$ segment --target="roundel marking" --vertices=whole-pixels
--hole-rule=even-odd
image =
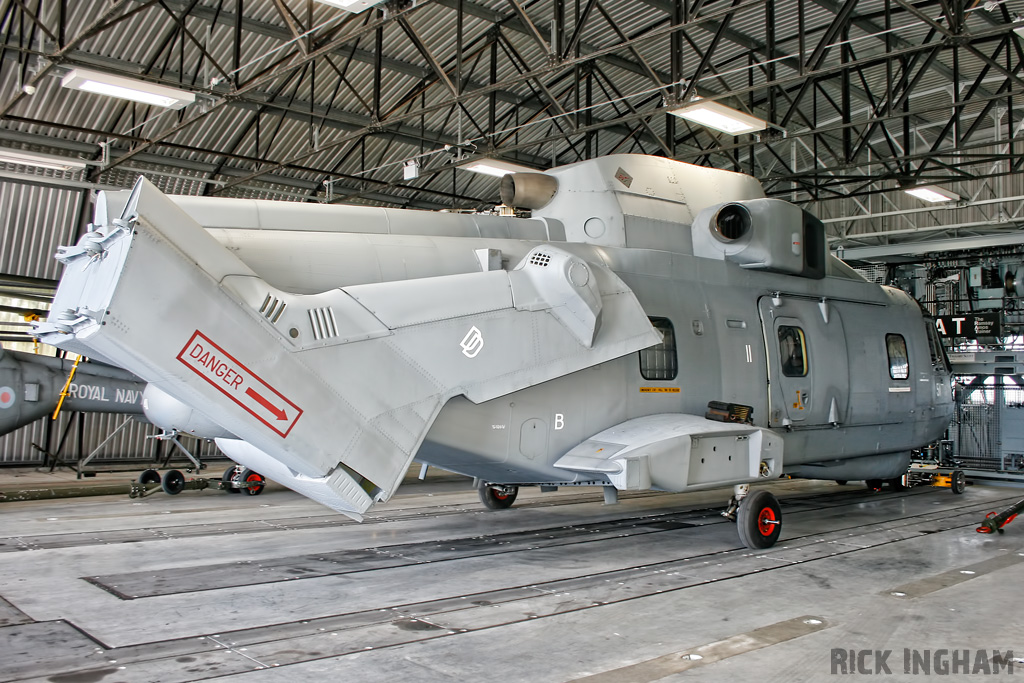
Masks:
[[[2,386],[0,389],[0,409],[6,409],[11,407],[15,402],[15,392],[10,386]]]

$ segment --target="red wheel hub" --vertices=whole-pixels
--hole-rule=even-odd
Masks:
[[[255,483],[259,485],[255,486],[248,486],[244,488],[245,493],[251,496],[256,495],[261,492],[263,487],[265,484],[265,480],[261,474],[253,472],[247,475],[245,479],[245,483]]]
[[[759,513],[757,518],[758,530],[761,535],[765,537],[771,536],[774,532],[777,524],[776,516],[772,508],[768,507],[764,507]]]

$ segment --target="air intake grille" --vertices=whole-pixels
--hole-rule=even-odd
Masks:
[[[283,313],[287,305],[284,301],[278,299],[271,294],[267,294],[263,303],[259,310],[262,315],[273,323],[277,322]]]
[[[316,340],[322,340],[338,336],[336,320],[333,311],[330,307],[322,307],[324,308],[310,309],[308,312],[311,324],[313,335]]]
[[[551,256],[542,252],[537,252],[532,255],[529,262],[533,265],[544,267],[548,266],[551,259]]]

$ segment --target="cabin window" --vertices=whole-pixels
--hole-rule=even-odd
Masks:
[[[909,378],[909,359],[905,340],[902,335],[894,334],[886,334],[886,345],[889,362],[889,374],[892,379],[904,380]]]
[[[780,357],[783,375],[790,377],[804,377],[808,374],[807,352],[804,332],[800,327],[780,325],[778,329],[778,335],[780,350]]]
[[[663,342],[648,348],[639,351],[639,360],[641,376],[646,380],[672,380],[676,378],[678,371],[676,340],[672,323],[668,318],[652,317],[649,322],[663,335]]]

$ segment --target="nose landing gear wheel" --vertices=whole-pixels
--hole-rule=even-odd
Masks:
[[[161,483],[161,477],[157,470],[153,469],[147,469],[142,472],[138,478],[138,482],[143,485]]]
[[[747,547],[753,549],[765,549],[773,546],[777,541],[781,533],[781,509],[777,500],[773,494],[764,490],[756,490],[746,495],[740,503],[737,515],[737,529],[741,542]]]
[[[478,494],[485,507],[494,510],[510,508],[514,502],[518,494],[518,486],[498,486],[483,484],[478,489]]]

